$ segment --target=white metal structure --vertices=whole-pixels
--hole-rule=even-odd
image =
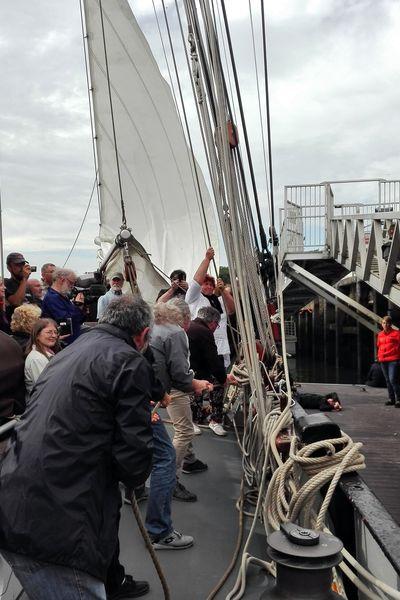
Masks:
[[[301,261],[333,259],[347,270],[356,274],[359,279],[365,282],[396,305],[400,306],[400,288],[395,279],[397,271],[396,263],[400,254],[400,233],[399,229],[400,209],[400,180],[354,180],[350,181],[325,182],[318,184],[291,186],[285,187],[284,220],[281,231],[280,263],[283,267]],[[375,182],[377,186],[376,201],[361,203],[348,202],[335,205],[332,184],[355,184],[361,182]],[[389,255],[385,261],[382,254],[382,246],[387,241],[390,246]],[[387,236],[390,224],[395,226],[392,239]],[[319,280],[318,284],[330,288],[329,293],[334,288]],[[302,272],[303,282],[307,281],[307,273]]]

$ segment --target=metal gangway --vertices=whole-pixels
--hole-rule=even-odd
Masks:
[[[338,290],[334,285],[345,275],[351,272],[355,274],[359,281],[363,281],[394,304],[400,307],[400,286],[395,279],[400,270],[400,180],[361,179],[352,180],[324,182],[317,184],[285,186],[284,206],[281,210],[281,227],[279,257],[280,267],[285,276],[282,280],[289,314],[308,302],[311,294],[322,296],[374,331],[380,317]],[[341,188],[341,202],[335,203],[334,192],[337,188]],[[367,197],[365,201],[358,201],[361,188]],[[386,257],[382,254],[386,243]],[[368,193],[363,189],[368,183]]]

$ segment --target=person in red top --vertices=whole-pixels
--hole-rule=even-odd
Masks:
[[[400,408],[400,385],[399,381],[400,367],[400,331],[396,330],[392,328],[392,320],[390,316],[385,316],[382,320],[382,326],[383,330],[377,335],[378,360],[387,384],[389,399],[385,405],[395,405],[395,407]]]

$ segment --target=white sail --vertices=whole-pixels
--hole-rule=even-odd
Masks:
[[[162,76],[148,44],[139,27],[126,0],[101,0],[102,21],[99,0],[84,0],[86,29],[88,40],[90,73],[93,101],[100,188],[101,214],[100,242],[105,253],[119,232],[122,220],[120,193],[112,120],[111,105],[113,112],[123,200],[125,205],[127,225],[132,228],[132,234],[149,255],[153,264],[166,274],[177,268],[183,268],[190,278],[194,273],[208,244],[204,231],[202,211],[199,207],[199,197],[192,169],[197,168],[203,203],[212,245],[217,249],[217,230],[210,197],[199,167],[194,165],[181,126],[170,88]],[[110,104],[106,62],[107,58],[112,100]]]

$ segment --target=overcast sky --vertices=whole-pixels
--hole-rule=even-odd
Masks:
[[[282,203],[283,185],[355,178],[400,178],[400,130],[400,1],[391,0],[266,0],[269,52],[271,119],[276,204]],[[5,254],[11,251],[22,251],[31,263],[40,265],[47,260],[60,264],[64,262],[78,230],[88,202],[94,179],[94,170],[78,0],[1,0],[0,5],[0,61],[2,66],[0,96],[0,170]],[[253,157],[262,196],[265,192],[264,172],[248,2],[244,0],[225,0],[229,17],[253,151]],[[80,272],[96,268],[96,251],[93,241],[98,232],[98,208],[95,196],[76,249],[68,264]],[[151,0],[132,0],[131,5],[159,61],[162,72],[167,76]],[[261,64],[259,1],[251,0],[260,68]],[[173,4],[170,0],[167,4],[173,32],[177,28]],[[189,116],[194,119],[194,108],[188,99]],[[177,35],[176,50],[178,58],[182,56]]]

